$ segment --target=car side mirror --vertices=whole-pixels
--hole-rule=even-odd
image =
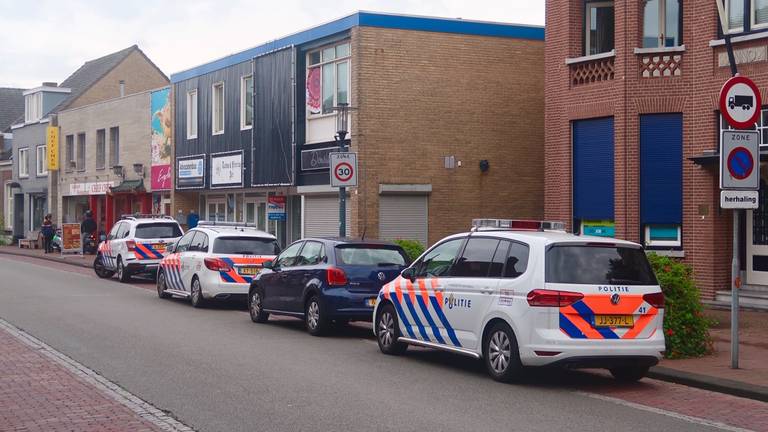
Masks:
[[[176,248],[176,243],[171,243],[166,246],[166,251],[169,253],[174,253]]]
[[[411,282],[415,282],[416,278],[415,268],[409,267],[402,271],[401,274],[402,277],[411,281]]]
[[[266,261],[262,263],[263,268],[270,269],[274,269],[274,261],[270,260],[268,261]]]

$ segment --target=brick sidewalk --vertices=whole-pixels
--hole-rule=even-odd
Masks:
[[[42,249],[23,249],[16,246],[0,246],[0,254],[7,254],[19,256],[38,258],[56,262],[60,262],[79,266],[91,268],[95,259],[95,255],[86,255],[72,254],[72,253],[64,255],[58,252],[46,254]]]
[[[19,336],[19,331],[0,320],[0,430],[24,432],[47,431],[132,431],[190,430],[156,410],[147,409],[144,402],[121,389],[115,390],[100,388],[102,377],[94,383],[82,377],[96,374],[59,354],[62,360],[52,355],[53,349],[30,337]],[[134,399],[130,404],[124,401]]]

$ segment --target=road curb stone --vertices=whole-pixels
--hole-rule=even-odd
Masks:
[[[750,399],[768,402],[768,387],[746,383],[728,379],[693,373],[660,366],[657,366],[650,369],[648,377],[660,380],[684,385]]]

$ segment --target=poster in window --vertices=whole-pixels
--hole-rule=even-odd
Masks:
[[[321,111],[321,76],[319,67],[309,69],[307,76],[307,93],[306,97],[307,101],[307,108],[310,114],[319,114]]]
[[[151,93],[151,186],[153,190],[167,190],[172,187],[171,166],[171,155],[172,151],[171,142],[171,128],[172,124],[170,106],[170,88],[165,88]]]

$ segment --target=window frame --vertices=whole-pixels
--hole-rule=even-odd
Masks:
[[[5,206],[3,210],[3,214],[5,229],[8,231],[13,231],[14,207],[14,188],[11,180],[6,181],[4,186],[5,200]]]
[[[732,29],[729,27],[731,26],[730,19],[730,7],[732,0],[724,0],[724,8],[725,12],[726,20],[728,24],[728,29],[721,29],[724,34],[737,34],[747,32],[746,25],[746,20],[741,27]],[[745,2],[745,0],[735,0],[741,2]],[[750,0],[750,5],[752,1]]]
[[[333,97],[333,107],[338,106],[338,96],[339,92],[338,77],[338,65],[342,63],[347,63],[347,104],[352,105],[351,79],[352,75],[352,62],[351,64],[352,52],[351,39],[345,39],[342,41],[337,41],[311,50],[306,53],[305,82],[306,84],[308,81],[310,70],[320,68],[320,113],[312,113],[305,101],[305,108],[307,120],[312,119],[336,115],[333,110],[327,113],[323,112],[323,101],[325,98],[325,94],[323,90],[323,66],[330,64],[334,64]],[[340,57],[335,57],[330,60],[324,60],[322,56],[322,52],[330,48],[334,48],[334,52],[339,46],[348,45],[349,49],[347,55]],[[320,62],[311,64],[311,54],[320,53]]]
[[[682,226],[679,224],[646,224],[644,227],[644,243],[646,247],[653,248],[659,247],[666,248],[670,247],[673,248],[678,248],[682,247]],[[677,230],[677,240],[660,240],[656,241],[651,239],[650,231],[652,227],[657,226],[665,226],[663,225],[675,226]]]
[[[763,24],[756,23],[756,10],[755,8],[756,0],[749,0],[750,5],[749,9],[750,13],[750,30],[759,30],[768,29],[768,22],[762,23]]]
[[[96,155],[95,166],[96,170],[102,170],[106,169],[106,129],[98,129],[96,132]]]
[[[198,139],[199,114],[198,107],[199,102],[198,95],[198,89],[196,88],[187,91],[186,120],[186,131],[187,139]],[[194,98],[194,102],[193,104],[192,98]],[[194,131],[192,130],[194,125]]]
[[[224,134],[225,130],[225,90],[224,81],[220,81],[212,84],[211,89],[211,130],[213,136]],[[216,88],[220,86],[221,88],[221,117],[220,121],[221,125],[221,130],[216,130],[216,119],[217,121],[216,107],[219,102],[219,98],[216,95]]]
[[[64,172],[73,172],[73,167],[70,162],[75,162],[75,143],[74,134],[70,134],[65,136],[64,163]]]
[[[25,103],[25,114],[24,123],[31,123],[38,122],[43,116],[42,110],[43,98],[43,92],[37,92],[24,97]]]
[[[253,74],[249,74],[241,77],[240,86],[240,130],[250,130],[253,126],[253,116],[250,117],[250,124],[246,123],[249,119],[247,115],[247,106],[249,99],[251,103],[251,111],[253,114],[253,98],[248,98],[248,88],[246,84],[247,80],[251,79],[251,89],[253,89]]]
[[[657,21],[658,26],[657,45],[653,47],[646,47],[644,43],[645,41],[645,23],[644,15],[645,9],[642,10],[641,15],[643,18],[641,38],[641,44],[642,48],[652,49],[657,48],[661,49],[666,48],[675,48],[683,45],[683,15],[682,10],[683,6],[680,1],[677,1],[678,9],[678,19],[676,24],[678,29],[678,42],[676,45],[669,47],[666,46],[667,14],[667,2],[672,0],[658,0]]]
[[[47,146],[48,145],[45,144],[36,146],[36,177],[44,177],[48,175],[47,154]],[[41,159],[40,152],[41,148],[43,150]]]
[[[615,49],[615,0],[587,0],[584,4],[583,36],[584,48],[583,52],[585,56],[599,55],[608,53]],[[614,47],[610,50],[594,54],[590,53],[590,35],[591,13],[591,9],[602,7],[607,7],[608,5],[614,9]]]
[[[18,165],[18,174],[19,178],[29,178],[29,147],[18,148],[18,156],[19,160]],[[22,172],[22,167],[24,169]],[[24,155],[22,158],[22,154]]]
[[[120,165],[120,130],[119,126],[114,126],[109,128],[109,156],[110,168],[113,168],[115,166]]]
[[[86,170],[86,159],[87,149],[86,151],[87,143],[87,137],[85,132],[81,132],[76,135],[75,156],[76,160],[75,171],[82,172]],[[82,136],[82,146],[80,139]]]

